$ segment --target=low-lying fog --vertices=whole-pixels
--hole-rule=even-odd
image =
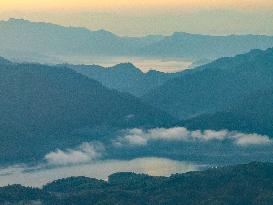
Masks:
[[[57,179],[64,178],[72,176],[85,176],[94,178],[107,180],[107,177],[113,173],[120,172],[127,172],[144,173],[155,176],[168,176],[174,173],[182,173],[197,170],[199,169],[199,166],[194,164],[185,162],[172,160],[164,158],[138,158],[131,160],[105,160],[91,161],[86,163],[76,164],[64,166],[55,166],[49,167],[41,165],[36,167],[29,167],[17,165],[18,166],[8,167],[0,170],[0,186],[4,186],[6,185],[15,183],[20,184],[27,186],[32,186],[39,187],[47,183]]]
[[[234,131],[222,130],[218,131],[212,130],[189,130],[184,127],[174,127],[170,128],[164,128],[142,129],[136,128],[122,131],[115,136],[106,141],[94,140],[88,140],[70,147],[51,150],[45,154],[38,164],[32,165],[16,165],[0,168],[0,186],[11,184],[19,184],[31,186],[41,186],[53,180],[73,176],[86,176],[101,179],[106,179],[110,175],[117,172],[128,172],[145,173],[151,175],[167,176],[176,173],[182,173],[201,169],[212,166],[219,166],[233,164],[247,163],[251,161],[272,161],[273,157],[273,141],[269,136],[252,133],[242,133]]]
[[[61,64],[65,63],[77,65],[81,64],[88,65],[94,65],[92,64],[99,65],[105,67],[111,67],[121,63],[127,63],[129,62],[133,64],[144,72],[148,72],[150,70],[155,70],[168,73],[172,73],[181,71],[211,62],[213,59],[203,59],[195,61],[183,59],[163,58],[141,57],[128,56],[120,57],[106,57],[108,56],[103,57],[99,56],[99,57],[79,55],[80,56],[68,56],[48,55],[36,53],[28,52],[23,52],[11,50],[9,51],[0,49],[0,56],[4,57],[12,61],[21,63],[22,62],[27,62],[47,64]]]
[[[186,69],[191,67],[192,63],[191,61],[188,61],[180,59],[159,59],[131,57],[111,57],[103,58],[97,57],[99,58],[90,57],[79,56],[75,57],[60,57],[64,63],[65,62],[71,64],[84,64],[89,65],[94,64],[99,65],[105,67],[111,67],[117,64],[124,62],[124,63],[129,62],[133,64],[144,72],[148,72],[150,69],[157,70],[163,72],[169,73],[182,71]]]

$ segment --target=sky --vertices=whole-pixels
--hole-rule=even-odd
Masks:
[[[92,30],[105,29],[124,36],[140,36],[150,34],[170,34],[176,31],[217,35],[222,34],[264,34],[273,35],[273,0],[174,0],[133,0],[54,0],[0,0],[0,19],[5,20],[9,18],[22,18],[34,21],[41,21],[54,23],[69,26],[77,26],[86,27]]]

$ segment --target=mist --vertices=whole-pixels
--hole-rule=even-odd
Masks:
[[[250,134],[242,133],[235,131],[222,130],[218,131],[212,130],[205,130],[203,131],[199,130],[195,130],[191,131],[184,127],[174,127],[172,128],[156,128],[147,130],[137,129],[137,128],[129,130],[123,135],[114,140],[113,144],[117,146],[128,145],[145,146],[151,141],[166,141],[173,142],[177,141],[192,142],[200,142],[206,143],[212,141],[223,141],[227,140],[236,145],[240,146],[263,145],[272,143],[272,140],[267,136],[254,133]]]
[[[0,170],[0,186],[4,186],[10,184],[21,184],[27,186],[41,187],[43,185],[47,183],[57,179],[64,178],[72,176],[85,176],[93,178],[102,179],[107,180],[107,177],[112,174],[118,172],[128,172],[143,173],[148,174],[154,176],[168,176],[175,173],[182,173],[199,170],[202,167],[193,163],[181,161],[172,160],[164,158],[147,157],[149,158],[138,158],[130,160],[104,160],[92,161],[88,163],[76,164],[69,166],[56,166],[52,167],[44,165],[40,165],[35,167],[30,167],[23,165],[18,165],[1,169]]]

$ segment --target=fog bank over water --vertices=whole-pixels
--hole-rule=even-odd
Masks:
[[[212,130],[189,130],[184,127],[171,127],[173,128],[133,129],[120,131],[120,133],[112,138],[108,142],[104,141],[95,141],[83,142],[72,147],[60,148],[51,151],[45,154],[43,159],[36,164],[32,165],[13,165],[0,168],[0,186],[4,186],[10,184],[19,184],[38,187],[57,179],[73,176],[83,176],[106,180],[109,175],[118,172],[128,172],[143,173],[155,176],[168,176],[172,174],[199,170],[211,166],[220,166],[233,164],[246,163],[253,161],[272,161],[273,151],[273,146],[272,139],[265,135],[253,134],[247,134],[234,131],[222,130],[218,131]]]
[[[57,57],[63,62],[71,64],[81,64],[90,65],[94,64],[99,65],[105,67],[111,67],[116,65],[120,63],[125,63],[129,62],[133,64],[144,72],[148,72],[150,70],[155,70],[168,73],[178,72],[192,67],[193,62],[187,60],[177,59],[171,59],[149,58],[127,57],[111,57],[103,58],[99,57],[95,58],[90,56],[62,57]]]
[[[188,162],[171,160],[166,158],[146,157],[148,158],[138,158],[130,160],[111,160],[93,161],[88,163],[80,164],[75,164],[70,166],[48,167],[42,165],[35,167],[16,166],[4,168],[0,169],[0,186],[4,186],[10,184],[21,184],[27,186],[31,186],[40,187],[45,184],[52,181],[57,179],[64,178],[72,176],[85,176],[93,178],[102,179],[106,180],[108,176],[114,173],[119,172],[128,172],[143,173],[155,176],[168,176],[175,173],[182,173],[199,170],[201,166]]]

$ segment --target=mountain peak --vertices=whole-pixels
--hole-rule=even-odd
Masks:
[[[103,29],[101,29],[99,30],[93,31],[93,33],[98,34],[105,37],[118,37],[118,36],[111,32]]]
[[[191,33],[185,32],[175,32],[171,35],[175,36],[178,35],[193,35]]]
[[[114,66],[111,68],[121,71],[132,71],[142,73],[142,71],[134,65],[132,63],[128,62],[126,63],[121,63]]]
[[[93,32],[104,34],[112,34],[112,33],[108,31],[103,29],[100,29]]]
[[[186,32],[175,32],[170,36],[173,37],[187,37],[197,35],[199,34],[193,34]]]
[[[146,74],[152,75],[163,74],[165,73],[157,70],[151,69],[153,70],[149,70]]]

